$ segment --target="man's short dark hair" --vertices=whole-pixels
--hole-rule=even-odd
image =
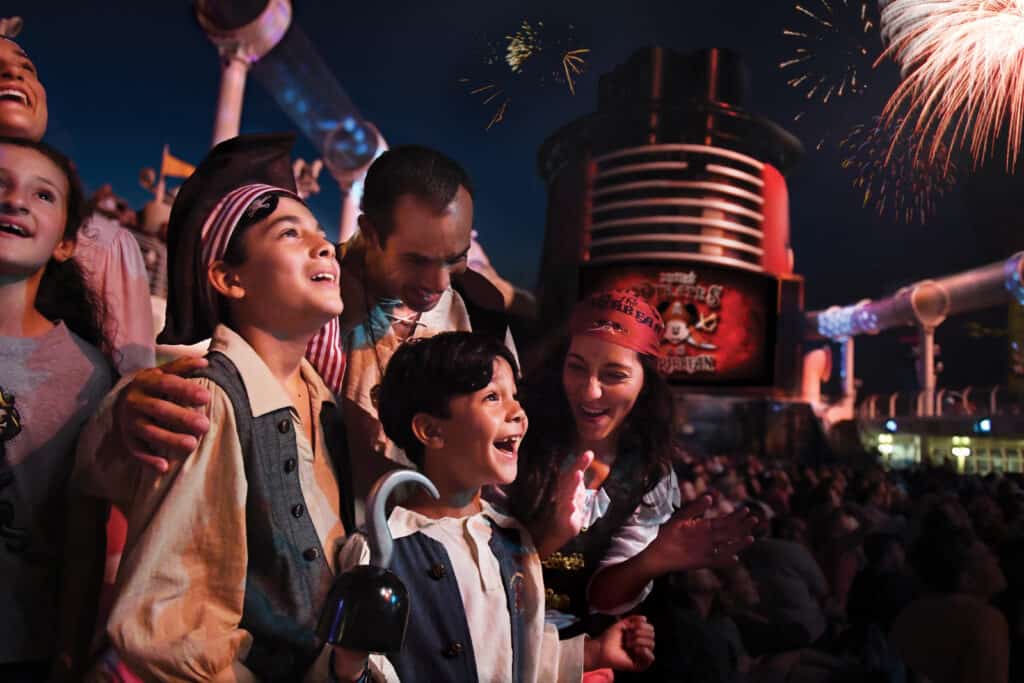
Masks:
[[[495,358],[502,358],[509,363],[514,376],[518,377],[518,366],[512,352],[496,338],[485,334],[466,332],[445,332],[429,338],[409,340],[398,349],[389,361],[380,389],[378,413],[386,435],[398,446],[404,450],[411,461],[419,468],[423,467],[424,447],[412,430],[412,420],[417,413],[424,413],[442,419],[451,418],[450,403],[453,398],[477,392],[491,382]]]
[[[460,186],[465,188],[472,198],[473,190],[468,174],[458,163],[440,152],[427,147],[416,145],[402,145],[385,152],[373,162],[367,172],[361,204],[361,211],[372,221],[382,247],[393,230],[392,218],[395,205],[402,195],[409,194],[432,207],[440,214],[454,199]]]

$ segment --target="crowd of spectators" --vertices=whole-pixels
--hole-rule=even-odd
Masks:
[[[720,514],[745,506],[759,517],[754,543],[740,554],[740,563],[733,568],[669,575],[654,590],[670,597],[672,626],[677,630],[671,659],[660,655],[655,665],[668,681],[926,681],[931,683],[1023,680],[1024,652],[1024,482],[1018,474],[967,476],[937,467],[893,471],[884,469],[865,453],[863,461],[806,466],[795,462],[768,462],[760,458],[719,455],[701,459],[683,455],[675,467],[685,499],[710,493]],[[668,636],[663,624],[655,619],[660,639]]]

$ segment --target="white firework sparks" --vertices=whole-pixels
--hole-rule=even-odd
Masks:
[[[989,156],[1002,133],[1007,132],[1006,168],[1014,169],[1019,154],[1024,117],[1024,0],[882,0],[881,27],[889,45],[888,52],[901,66],[905,78],[886,104],[884,115],[890,122],[906,116],[896,136],[915,135],[917,153],[932,159],[941,154],[949,155],[957,147],[967,146],[976,166]]]

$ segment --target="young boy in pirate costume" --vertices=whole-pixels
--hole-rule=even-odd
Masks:
[[[610,626],[599,638],[559,641],[555,627],[544,625],[544,589],[539,558],[526,529],[482,500],[481,487],[511,483],[516,478],[518,446],[529,424],[517,398],[517,363],[510,350],[494,337],[477,333],[449,332],[407,342],[396,351],[385,372],[380,394],[380,416],[387,434],[437,487],[439,500],[418,492],[392,510],[387,524],[395,540],[390,569],[403,580],[410,593],[410,617],[402,651],[370,657],[367,670],[365,654],[339,649],[335,669],[339,680],[441,683],[532,683],[579,682],[584,670],[606,667],[622,670],[640,670],[653,661],[654,629],[641,617],[629,617]],[[362,534],[353,534],[338,559],[342,570],[369,561],[368,545]]]
[[[170,285],[167,322],[160,341],[187,344],[212,336],[208,365],[192,379],[210,393],[211,401],[201,409],[212,427],[188,458],[174,461],[166,474],[135,466],[121,504],[129,520],[128,540],[118,577],[117,594],[105,631],[107,647],[93,676],[100,679],[267,681],[328,680],[329,655],[315,637],[316,619],[334,577],[334,559],[352,518],[345,436],[333,396],[303,355],[310,339],[342,310],[334,248],[295,191],[289,159],[292,135],[252,135],[231,139],[215,147],[179,191],[169,222]],[[123,482],[124,476],[100,471],[98,479]],[[116,466],[124,458],[96,458]]]

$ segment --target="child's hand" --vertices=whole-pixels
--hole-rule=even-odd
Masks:
[[[585,513],[586,491],[584,480],[585,471],[592,465],[594,458],[594,453],[588,450],[583,453],[561,474],[556,491],[554,518],[554,527],[557,532],[567,536],[566,542],[579,534],[583,526]]]
[[[334,673],[338,680],[344,683],[348,682],[353,683],[360,680],[367,666],[368,652],[355,651],[339,646],[333,646],[332,662]]]
[[[593,451],[585,451],[567,468],[560,473],[555,491],[554,508],[543,531],[536,540],[539,556],[544,558],[560,548],[580,533],[584,522],[586,495],[586,488],[584,482],[584,474],[594,460]]]
[[[585,645],[584,666],[585,671],[606,667],[621,671],[643,671],[650,667],[654,660],[655,634],[654,629],[643,616],[631,616],[616,622],[596,639],[588,639]]]
[[[655,628],[642,616],[635,616],[623,621],[632,621],[623,631],[623,640],[626,651],[629,655],[630,659],[635,665],[638,672],[648,669],[655,660]]]

